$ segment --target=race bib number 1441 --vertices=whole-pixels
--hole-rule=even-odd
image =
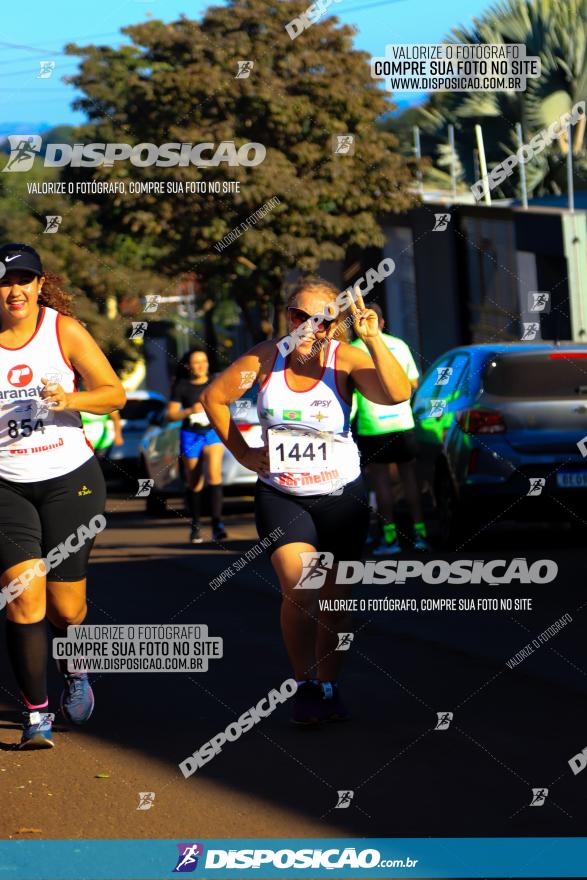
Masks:
[[[332,435],[326,434],[318,434],[285,429],[269,429],[267,433],[268,441],[270,472],[275,473],[307,473],[318,472],[331,465],[333,456],[333,446]]]

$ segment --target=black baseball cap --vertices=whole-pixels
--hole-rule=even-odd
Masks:
[[[38,253],[30,246],[26,244],[14,243],[9,243],[0,247],[0,276],[11,269],[16,269],[30,271],[39,276],[44,275],[41,259]]]

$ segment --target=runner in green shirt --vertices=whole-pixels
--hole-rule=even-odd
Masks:
[[[422,511],[421,494],[416,474],[415,461],[418,451],[415,435],[413,415],[409,401],[392,406],[385,406],[373,403],[355,391],[351,418],[356,417],[355,425],[357,444],[361,453],[362,462],[376,495],[378,512],[382,522],[382,539],[373,550],[373,555],[395,555],[403,551],[394,519],[393,500],[393,486],[397,468],[414,526],[413,546],[415,550],[425,551],[430,549]],[[382,332],[383,340],[404,369],[413,388],[417,388],[419,373],[409,348],[403,340]],[[378,314],[380,330],[383,331],[384,321],[381,309],[377,304],[371,304],[371,308]],[[366,351],[364,344],[358,339],[351,344]]]
[[[123,441],[121,429],[121,420],[118,411],[104,415],[82,412],[81,414],[82,424],[86,437],[91,444],[97,457],[104,458],[108,449],[114,444],[121,445]]]

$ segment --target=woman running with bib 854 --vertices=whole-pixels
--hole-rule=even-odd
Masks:
[[[86,615],[86,566],[95,535],[104,527],[105,485],[100,467],[83,431],[79,412],[108,413],[123,406],[125,399],[123,387],[100,348],[82,325],[70,315],[69,296],[58,287],[59,278],[44,272],[39,255],[29,245],[9,244],[0,248],[0,543],[1,603],[7,605],[6,640],[11,664],[26,707],[24,726],[20,748],[44,748],[53,746],[46,679],[49,644],[46,617],[50,623],[53,636],[65,637],[67,625],[82,624]],[[65,682],[61,702],[62,713],[70,722],[79,724],[89,719],[95,699],[85,671],[67,672],[66,661],[57,661]],[[76,376],[80,375],[87,390],[76,392]]]
[[[403,370],[382,341],[376,313],[366,308],[360,295],[341,294],[333,285],[321,279],[302,279],[287,301],[287,326],[297,345],[286,347],[282,339],[259,343],[220,375],[202,394],[201,401],[216,431],[238,461],[258,474],[255,498],[257,531],[262,539],[275,529],[282,533],[267,549],[282,589],[281,627],[298,686],[295,696],[292,721],[305,725],[348,718],[337,684],[342,652],[336,650],[339,632],[349,632],[349,615],[344,611],[319,611],[318,599],[344,599],[350,595],[351,586],[336,583],[337,563],[342,560],[360,560],[368,529],[369,506],[360,471],[359,454],[350,431],[349,421],[353,389],[378,404],[397,404],[410,398],[411,386]],[[229,404],[243,395],[243,376],[256,377],[260,387],[257,404],[265,446],[250,448],[230,417]],[[357,336],[365,342],[368,353],[335,339],[348,305]],[[333,302],[346,295],[345,312],[333,308]]]

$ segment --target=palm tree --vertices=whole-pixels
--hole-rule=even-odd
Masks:
[[[420,109],[419,115],[423,133],[423,146],[431,148],[432,154],[441,159],[447,138],[448,123],[455,125],[456,148],[467,179],[471,183],[476,177],[473,158],[475,149],[474,124],[481,123],[489,168],[517,149],[516,122],[521,124],[525,144],[539,129],[546,128],[579,101],[587,99],[587,0],[504,0],[495,4],[479,19],[474,19],[471,28],[459,27],[453,29],[446,43],[525,44],[527,56],[539,56],[541,63],[541,76],[527,81],[525,92],[434,93]],[[532,194],[539,195],[564,191],[566,139],[561,138],[526,165],[527,187]],[[579,182],[587,185],[587,158],[584,147],[585,118],[574,127],[573,152],[577,157],[575,167]],[[519,177],[515,175],[502,185],[502,194],[511,195],[517,191]]]

